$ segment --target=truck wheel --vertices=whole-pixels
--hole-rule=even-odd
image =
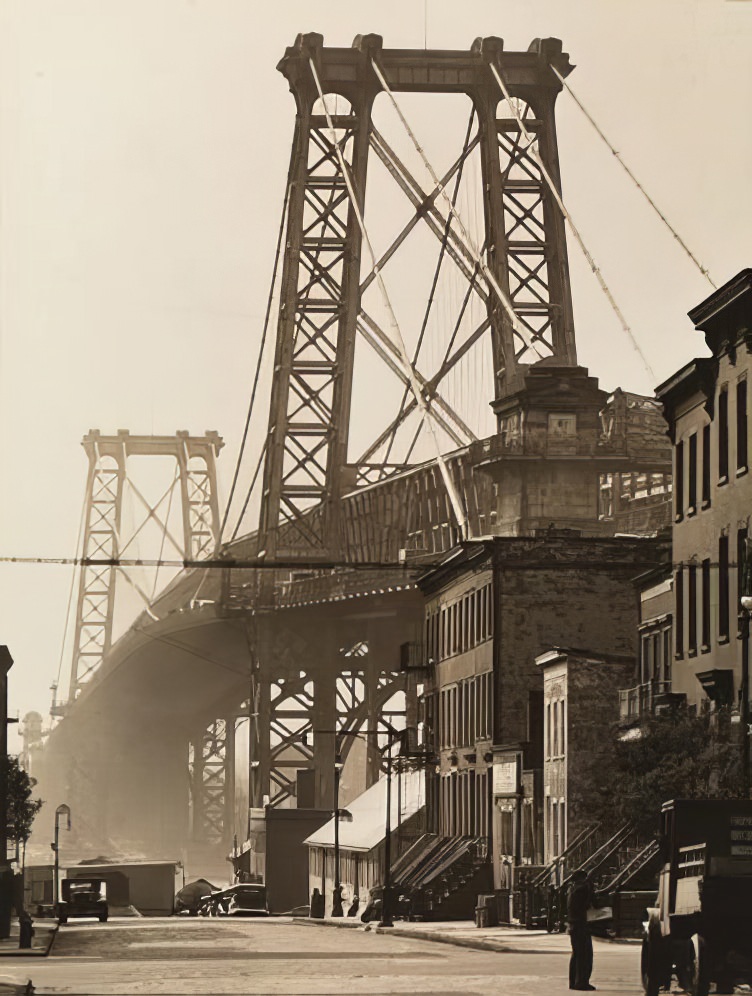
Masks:
[[[687,946],[687,989],[691,996],[708,996],[710,985],[708,966],[708,960],[704,938],[695,933]]]
[[[64,915],[60,915],[58,919],[59,924],[62,925],[67,923],[67,916]]]
[[[641,974],[642,986],[646,996],[658,996],[660,984],[660,971],[659,956],[654,939],[648,937],[643,940],[641,954]]]

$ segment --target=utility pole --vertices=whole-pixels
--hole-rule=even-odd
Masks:
[[[339,796],[340,776],[342,764],[339,751],[339,738],[335,733],[334,765],[333,778],[334,804],[333,808],[334,824],[334,867],[331,917],[343,917],[342,892],[340,877],[340,860],[339,831],[340,817]]]
[[[2,721],[0,721],[0,938],[6,938],[10,936],[11,911],[13,899],[13,875],[7,859],[8,795],[8,752],[7,735],[8,721],[7,717],[8,707],[8,673],[13,664],[13,659],[6,645],[1,645],[0,650],[0,708],[2,712]]]
[[[390,727],[389,732],[386,758],[387,762],[386,781],[386,805],[385,828],[385,875],[382,905],[382,918],[379,924],[380,927],[394,927],[391,912],[391,795],[392,759],[393,735]]]
[[[742,775],[743,797],[747,800],[750,796],[750,710],[749,706],[750,688],[749,660],[750,616],[752,609],[752,560],[750,546],[750,539],[746,538],[741,546],[740,553],[742,560],[740,567],[739,600],[738,621],[741,646],[740,707],[742,754]]]

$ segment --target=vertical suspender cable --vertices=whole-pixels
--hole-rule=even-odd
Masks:
[[[564,204],[560,194],[545,166],[537,148],[537,138],[531,135],[526,127],[517,107],[513,103],[510,94],[497,68],[492,62],[488,64],[506,100],[510,107],[525,138],[529,143],[529,149],[538,164],[542,175],[552,195],[578,244],[624,330],[642,361],[651,379],[655,382],[656,376],[625,319],[592,256],[585,245],[581,236]]]
[[[463,243],[479,267],[506,312],[515,331],[525,343],[530,340],[529,345],[540,355],[530,334],[525,328],[516,314],[511,302],[500,286],[494,274],[482,258],[479,250],[472,239],[459,214],[402,112],[377,62],[372,59],[372,67],[381,84],[382,88],[389,98],[400,120],[412,141],[435,185],[445,202],[449,212],[458,225]]]
[[[368,235],[347,164],[341,149],[313,59],[308,58],[318,93],[322,103],[328,127],[331,133],[331,139],[347,189],[349,198],[358,224],[363,242],[369,256],[371,269],[375,276],[389,317],[389,323],[394,335],[393,340],[399,351],[405,373],[408,379],[417,404],[428,427],[436,449],[436,457],[457,522],[462,540],[468,539],[468,522],[466,514],[441,451],[432,414],[422,393],[406,349],[405,343]]]
[[[708,269],[701,264],[678,233],[673,227],[626,164],[619,153],[578,98],[570,86],[553,64],[551,68],[589,122],[649,204],[687,255],[714,289],[718,288],[710,276]]]
[[[220,526],[215,555],[221,544],[222,536],[226,527],[238,479],[255,403],[255,399],[260,377],[261,368],[267,336],[270,316],[280,257],[280,252],[289,200],[292,172],[292,161],[289,168],[283,204],[283,208],[277,240],[273,270],[266,308],[262,334],[248,409],[239,452],[228,499],[223,518]],[[233,534],[234,539],[248,503],[247,498]]]

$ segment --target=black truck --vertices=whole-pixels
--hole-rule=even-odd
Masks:
[[[752,984],[752,800],[676,800],[663,804],[661,818],[661,867],[656,905],[648,910],[641,956],[642,981],[646,996],[657,996],[659,988],[669,989],[674,973],[682,987],[693,996],[707,996],[712,982],[718,993],[733,993],[734,984]]]

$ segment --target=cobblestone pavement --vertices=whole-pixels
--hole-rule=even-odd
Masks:
[[[296,922],[281,917],[268,920],[210,919],[143,919],[96,923],[80,922],[62,927],[49,957],[23,966],[39,993],[79,996],[130,996],[134,994],[189,996],[193,994],[274,994],[280,996],[427,994],[434,996],[565,996],[567,989],[568,944],[565,936],[506,932],[500,950],[483,950],[358,927],[345,930]],[[614,996],[639,994],[638,971],[639,951],[632,946],[596,943],[594,981],[599,991]],[[0,973],[9,974],[18,965],[0,957]]]

